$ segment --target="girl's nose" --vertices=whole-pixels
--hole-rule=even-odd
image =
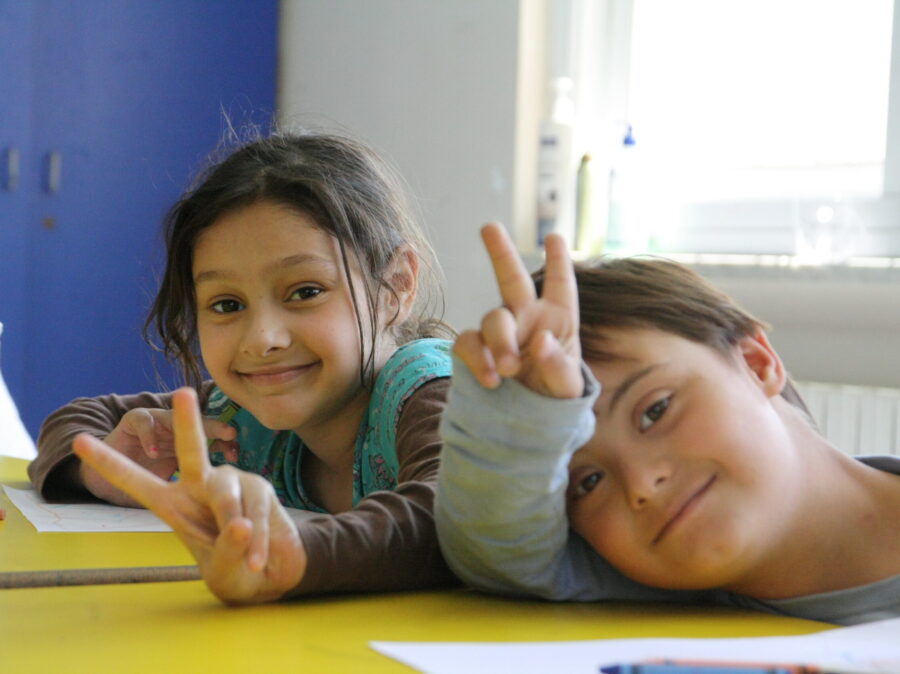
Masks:
[[[292,342],[292,334],[285,322],[279,319],[278,312],[272,311],[257,311],[248,323],[242,342],[241,348],[244,353],[257,358],[265,358],[278,351],[288,348]]]

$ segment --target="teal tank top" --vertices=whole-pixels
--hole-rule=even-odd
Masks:
[[[404,404],[420,386],[433,379],[451,376],[451,341],[436,339],[420,339],[401,345],[388,360],[376,378],[367,412],[362,421],[357,435],[353,473],[353,507],[361,499],[375,491],[394,489],[397,484],[399,465],[396,450],[396,426]],[[286,506],[318,512],[326,512],[308,497],[304,489],[300,471],[304,452],[308,451],[303,442],[293,431],[274,431],[263,426],[256,418],[225,395],[218,387],[213,386],[204,414],[225,420],[238,431],[239,457],[236,462],[226,461],[221,453],[212,453],[211,460],[214,465],[229,463],[243,470],[261,475],[271,483],[281,503]]]

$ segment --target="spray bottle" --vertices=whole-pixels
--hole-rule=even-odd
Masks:
[[[560,232],[572,242],[574,235],[575,197],[575,171],[572,148],[572,136],[575,111],[575,106],[570,94],[573,84],[569,77],[560,77],[553,81],[554,96],[551,116],[541,123],[538,156],[538,179],[537,183],[538,211],[538,245],[542,245],[545,235],[550,232]]]

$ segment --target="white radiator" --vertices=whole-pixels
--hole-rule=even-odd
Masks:
[[[900,455],[900,389],[882,388],[807,382],[794,382],[820,429],[832,444],[851,455],[866,454],[891,454]]]

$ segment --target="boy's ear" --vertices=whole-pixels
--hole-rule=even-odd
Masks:
[[[784,388],[787,380],[787,376],[782,361],[770,343],[765,332],[761,328],[757,328],[754,334],[742,338],[738,343],[743,362],[759,386],[768,397],[774,397],[780,394]]]
[[[406,244],[396,250],[383,279],[394,293],[386,292],[385,307],[389,317],[388,325],[399,325],[406,321],[413,307],[416,298],[419,263],[418,255]]]

